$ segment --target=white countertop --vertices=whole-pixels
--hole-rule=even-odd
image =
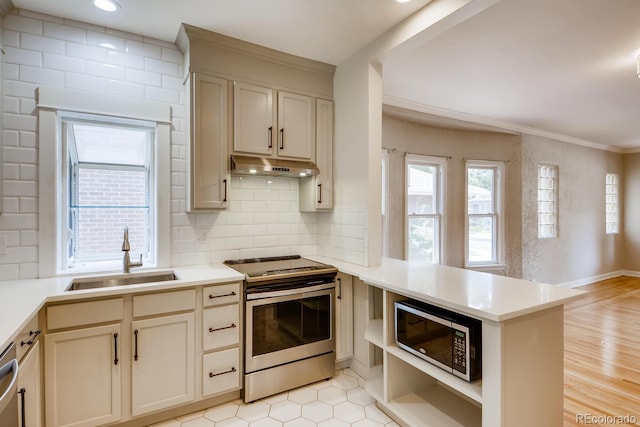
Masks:
[[[501,276],[470,270],[419,262],[413,262],[384,258],[380,266],[366,267],[351,264],[325,257],[312,256],[308,258],[336,266],[340,271],[359,277],[362,281],[421,301],[433,303],[476,318],[500,322],[562,304],[581,297],[587,292],[568,288]]]
[[[79,290],[70,292],[64,291],[75,277],[62,277],[41,279],[10,281],[0,281],[0,351],[11,341],[37,312],[48,302],[65,301],[71,301],[85,298],[111,296],[148,291],[156,291],[182,287],[244,280],[244,276],[236,271],[222,264],[182,267],[161,270],[165,271],[172,270],[180,279],[166,282],[141,284],[95,289]],[[140,269],[133,272],[143,272],[146,270]]]

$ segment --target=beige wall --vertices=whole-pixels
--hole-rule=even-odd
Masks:
[[[520,277],[522,261],[521,216],[521,172],[520,155],[521,151],[520,136],[485,132],[476,132],[435,128],[390,117],[383,116],[382,139],[384,148],[396,149],[389,154],[390,185],[389,221],[390,233],[389,240],[391,257],[403,258],[404,252],[404,153],[451,157],[447,164],[446,210],[447,209],[445,263],[451,266],[464,267],[465,159],[505,161],[506,178],[505,183],[505,248],[506,274],[513,277]]]
[[[523,278],[553,284],[574,282],[607,274],[622,269],[623,233],[612,235],[605,234],[605,174],[616,173],[623,179],[623,155],[534,136],[524,136],[522,157],[523,199],[522,233],[523,239]],[[556,164],[559,170],[558,193],[558,237],[550,239],[537,239],[537,167],[542,162]],[[624,231],[624,215],[621,215],[621,231]]]
[[[624,217],[626,220],[624,223],[625,243],[624,248],[624,269],[634,271],[640,271],[640,221],[637,220],[640,218],[640,153],[624,154],[623,166],[624,164],[624,198],[625,202],[624,211]]]

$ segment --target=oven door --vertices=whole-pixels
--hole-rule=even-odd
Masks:
[[[245,371],[249,373],[295,361],[335,351],[334,322],[334,305],[335,282],[306,288],[291,289],[285,292],[269,292],[261,294],[252,294],[246,303],[246,344]]]
[[[16,358],[15,346],[12,342],[5,350],[0,353],[0,427],[18,427],[18,407],[17,390],[18,362]]]

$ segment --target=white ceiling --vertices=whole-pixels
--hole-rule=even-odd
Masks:
[[[640,51],[640,0],[504,0],[409,52],[403,49],[389,56],[383,63],[385,102],[427,112],[429,124],[438,123],[437,115],[449,117],[442,126],[456,126],[453,118],[476,124],[481,129],[503,128],[513,132],[528,132],[620,151],[640,149],[640,80],[636,76],[636,59]],[[12,0],[16,7],[95,24],[171,42],[175,41],[180,22],[186,23],[297,55],[337,65],[430,1],[422,0],[401,4],[388,0],[119,0],[122,9],[113,15],[96,10],[89,0],[44,1],[40,0]]]

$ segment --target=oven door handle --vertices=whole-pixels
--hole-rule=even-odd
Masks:
[[[19,367],[17,359],[13,359],[0,368],[0,379],[3,379],[12,373],[13,375],[10,383],[4,392],[0,389],[0,414],[2,414],[9,405],[11,401],[16,394],[17,388],[17,383],[18,373]]]
[[[288,297],[282,300],[291,299],[296,299],[302,297],[308,296],[308,294],[323,291],[335,289],[335,283],[327,283],[319,285],[292,289],[290,289],[268,292],[248,293],[246,297],[247,301],[259,300],[273,298]]]

